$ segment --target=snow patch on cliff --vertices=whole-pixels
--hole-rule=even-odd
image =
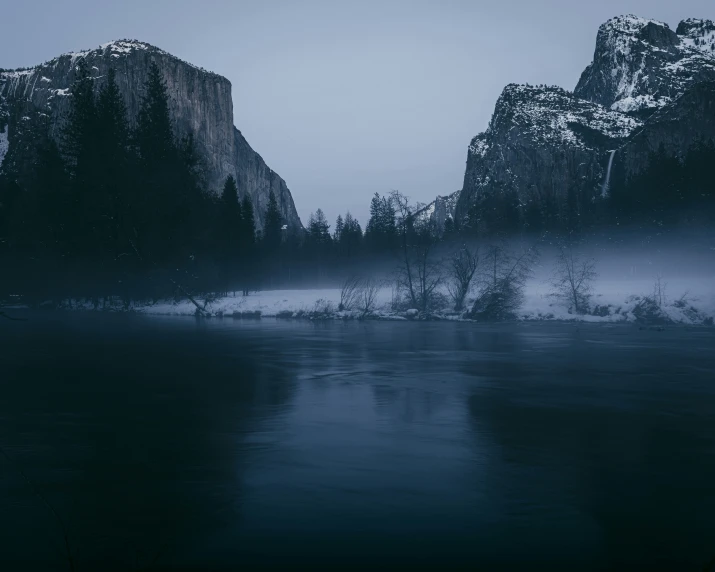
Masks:
[[[470,153],[481,157],[485,156],[490,147],[489,143],[487,141],[485,132],[476,136],[472,141],[469,148]]]
[[[678,33],[681,37],[681,41],[683,45],[692,49],[702,52],[715,58],[715,23],[710,20],[695,19],[691,18],[682,21],[678,27]]]
[[[609,20],[600,26],[599,31],[617,32],[621,34],[625,34],[631,36],[638,34],[641,30],[649,24],[653,24],[670,30],[668,24],[657,20],[640,17],[632,14],[628,14],[615,17]]]
[[[611,110],[626,113],[634,112],[640,109],[647,108],[660,108],[665,106],[671,101],[670,98],[662,97],[657,99],[648,93],[647,95],[629,96],[619,100],[612,104]]]
[[[556,86],[511,85],[506,87],[497,105],[490,129],[496,129],[496,125],[505,121],[532,136],[534,140],[556,144],[562,144],[582,148],[592,148],[593,144],[589,140],[583,129],[596,132],[611,139],[625,139],[643,123],[635,118],[610,110],[598,104],[577,98],[574,94]],[[505,129],[503,124],[500,130]]]
[[[580,95],[582,90],[586,91],[588,98],[610,105],[611,109],[630,113],[648,109],[654,111],[666,105],[690,86],[695,78],[715,77],[715,24],[709,21],[689,19],[680,23],[675,33],[663,22],[628,15],[614,18],[600,26],[594,60],[584,73],[576,90]],[[599,93],[606,86],[607,93]],[[598,99],[605,96],[605,100]]]

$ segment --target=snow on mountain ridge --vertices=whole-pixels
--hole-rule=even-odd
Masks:
[[[675,33],[666,23],[627,15],[610,19],[599,27],[593,60],[582,74],[575,91],[579,97],[593,101],[620,112],[648,114],[666,105],[681,94],[694,82],[700,80],[715,79],[715,26],[710,21],[693,19],[681,21]]]
[[[78,61],[85,59],[97,91],[103,84],[110,68],[115,69],[118,89],[125,101],[129,123],[134,125],[140,111],[144,89],[153,64],[159,67],[169,95],[169,109],[177,137],[193,134],[196,152],[204,167],[205,185],[208,191],[220,193],[227,176],[234,176],[242,194],[250,195],[256,211],[256,224],[261,225],[270,192],[273,191],[290,232],[298,232],[302,226],[289,190],[284,180],[268,166],[260,155],[254,151],[234,124],[234,118],[231,82],[224,77],[189,63],[147,43],[131,40],[116,40],[93,49],[64,54],[31,69],[0,72],[0,127],[3,113],[9,117],[9,150],[6,155],[4,169],[8,168],[9,161],[16,165],[24,164],[29,158],[23,149],[30,149],[30,141],[22,143],[23,131],[17,128],[23,122],[22,115],[32,116],[38,129],[49,129],[49,135],[59,143],[70,108],[72,84],[76,77]]]
[[[444,230],[446,221],[450,219],[454,220],[456,208],[461,191],[459,190],[445,196],[438,195],[435,200],[419,209],[415,214],[416,219],[422,223],[434,223],[440,233]]]
[[[483,132],[474,137],[471,142],[469,148],[469,154],[476,155],[482,157],[486,154],[489,149],[489,145],[486,139],[487,137],[486,133]]]
[[[551,144],[563,144],[587,149],[597,147],[604,137],[610,139],[624,139],[643,123],[639,120],[616,111],[609,110],[598,104],[577,98],[573,93],[556,86],[536,86],[511,84],[505,87],[496,105],[495,111],[487,131],[487,137],[482,146],[488,148],[489,132],[494,130],[504,132],[517,125],[521,134],[529,134],[534,142],[543,142]]]
[[[676,32],[681,38],[681,42],[686,46],[704,53],[715,58],[715,23],[710,20],[706,20],[690,18],[680,22]]]
[[[500,96],[487,129],[472,139],[469,147],[463,188],[456,211],[456,223],[487,230],[501,215],[493,203],[483,203],[489,197],[517,197],[521,209],[542,209],[546,204],[557,205],[558,216],[564,215],[567,198],[585,212],[599,199],[613,149],[623,149],[650,124],[650,119],[684,101],[682,97],[715,80],[715,26],[711,21],[690,19],[680,23],[676,33],[665,23],[632,15],[614,17],[599,26],[593,60],[585,69],[573,93],[556,86],[507,85]],[[675,138],[659,133],[648,135],[644,140],[663,142],[678,150],[689,143],[685,133]],[[710,96],[697,94],[678,108],[693,109],[693,113],[703,113],[699,104]],[[642,166],[631,152],[628,166],[635,172]]]
[[[614,17],[608,20],[599,27],[599,32],[610,29],[629,34],[637,34],[646,26],[650,24],[670,29],[668,24],[657,20],[640,17],[632,14],[627,14]]]
[[[33,74],[40,68],[55,67],[65,58],[70,58],[73,65],[80,59],[90,56],[104,56],[108,55],[113,58],[117,58],[128,55],[135,51],[139,50],[156,53],[179,62],[207,74],[219,77],[228,82],[228,80],[211,71],[183,60],[164,50],[146,42],[132,39],[121,39],[102,44],[97,48],[64,53],[40,64],[28,68],[13,70],[0,70],[0,78],[16,78]]]

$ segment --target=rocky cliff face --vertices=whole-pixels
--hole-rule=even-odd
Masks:
[[[500,96],[487,130],[474,138],[469,147],[463,188],[457,203],[455,217],[459,223],[469,223],[469,214],[482,198],[510,192],[517,198],[519,208],[548,203],[560,211],[575,191],[583,208],[605,197],[603,182],[611,151],[618,150],[615,161],[625,161],[627,173],[636,173],[647,165],[648,153],[663,144],[671,154],[682,155],[695,138],[714,137],[712,98],[715,83],[715,26],[711,21],[683,20],[675,33],[665,24],[632,16],[611,19],[600,27],[593,62],[586,68],[573,94],[558,87],[508,85]]]
[[[22,122],[48,122],[51,135],[58,139],[69,107],[69,89],[75,77],[77,60],[85,58],[98,90],[110,67],[116,69],[116,80],[126,102],[129,118],[133,122],[138,114],[150,65],[155,62],[162,71],[170,97],[170,108],[177,135],[181,137],[191,132],[205,169],[208,188],[219,193],[227,176],[232,175],[238,180],[240,194],[248,193],[253,200],[259,225],[268,199],[269,190],[274,191],[289,229],[297,232],[302,226],[286,183],[266,165],[262,158],[251,148],[234,124],[231,84],[227,79],[187,63],[155,47],[136,41],[115,41],[93,50],[63,55],[34,68],[22,71],[0,72],[0,159],[10,155],[15,145],[21,147]]]
[[[487,131],[475,137],[470,144],[463,188],[456,209],[457,219],[461,221],[467,217],[471,206],[486,194],[508,189],[514,192],[521,206],[548,201],[564,205],[570,190],[578,185],[580,194],[584,194],[583,183],[603,179],[607,150],[617,148],[642,124],[640,120],[582,99],[558,87],[508,85],[498,100]],[[587,199],[595,197],[601,192],[599,185],[593,184],[586,189]]]
[[[681,23],[674,33],[667,24],[632,16],[621,16],[608,21],[599,28],[593,61],[583,73],[574,92],[576,96],[622,112],[648,114],[666,105],[681,94],[693,83],[706,80],[715,80],[715,60],[713,56],[713,23],[708,21],[687,20]]]
[[[642,129],[638,130],[618,152],[618,160],[623,163],[626,175],[637,174],[647,167],[650,153],[658,151],[661,146],[671,155],[683,159],[691,146],[699,140],[715,140],[715,82],[704,82],[695,85],[675,100],[652,115]]]
[[[434,224],[440,233],[443,231],[448,220],[454,221],[456,210],[456,206],[462,190],[459,190],[445,196],[437,196],[435,200],[421,208],[415,214],[419,221]]]

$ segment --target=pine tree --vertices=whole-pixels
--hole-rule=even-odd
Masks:
[[[242,223],[242,230],[243,234],[241,239],[242,251],[242,263],[243,271],[242,276],[243,286],[242,290],[244,296],[248,294],[250,289],[255,285],[257,272],[256,266],[257,262],[256,244],[256,233],[253,204],[250,196],[246,193],[241,203]]]
[[[387,251],[395,247],[397,238],[396,212],[394,206],[390,197],[382,197],[376,192],[371,202],[370,213],[370,218],[366,229],[365,236],[366,242],[373,251]]]
[[[281,243],[283,222],[274,192],[271,190],[269,194],[269,202],[265,213],[264,220],[263,241],[269,253],[273,253],[277,251]]]
[[[116,81],[116,71],[111,67],[108,72],[106,83],[99,92],[97,107],[98,122],[101,131],[100,140],[104,163],[103,167],[112,167],[115,173],[126,167],[127,151],[129,140],[129,130],[126,106]]]
[[[381,230],[380,211],[381,199],[379,194],[377,192],[371,200],[370,209],[370,217],[366,228],[365,235],[366,240],[372,249],[376,250],[380,248],[380,236]]]
[[[238,192],[235,179],[230,174],[225,181],[221,197],[222,221],[221,227],[220,246],[222,254],[221,264],[224,284],[224,291],[228,291],[235,280],[239,263],[240,243],[243,220],[241,214],[241,205],[238,199]]]
[[[448,215],[445,221],[443,233],[444,240],[449,240],[456,235],[456,229],[455,222],[452,216]]]
[[[187,262],[193,254],[190,250],[195,230],[191,228],[191,216],[194,206],[194,181],[190,168],[194,159],[193,138],[189,136],[178,146],[173,133],[166,86],[158,66],[152,62],[144,89],[145,93],[139,111],[134,138],[138,156],[140,180],[137,193],[142,220],[138,224],[142,250],[155,264],[177,267]]]
[[[130,207],[132,199],[129,195],[129,190],[132,186],[129,177],[131,163],[129,151],[129,128],[127,118],[126,105],[116,82],[116,74],[114,69],[110,67],[105,85],[100,90],[97,102],[97,173],[96,202],[101,210],[100,233],[104,254],[108,261],[114,263],[120,251],[131,247],[127,242],[131,230]],[[118,278],[112,275],[112,280]]]
[[[101,208],[96,201],[98,139],[97,134],[97,110],[92,81],[85,59],[80,59],[77,66],[75,79],[71,88],[70,109],[63,135],[63,150],[71,180],[70,199],[64,222],[66,226],[70,258],[74,260],[80,259],[91,266],[100,256],[100,243],[95,235],[95,227],[100,222]]]
[[[67,119],[67,124],[63,131],[63,150],[71,176],[86,185],[96,146],[97,110],[93,88],[93,81],[89,74],[87,64],[84,59],[80,59],[77,65],[75,79],[70,90],[70,109]]]
[[[241,205],[238,199],[238,191],[235,179],[232,175],[229,175],[225,182],[221,196],[225,215],[227,219],[232,221],[234,224],[233,228],[237,231],[239,230],[242,220],[241,211]]]
[[[360,250],[362,244],[363,236],[362,230],[358,221],[352,216],[350,212],[347,212],[344,220],[344,224],[340,239],[340,244],[343,255],[349,258],[356,255]]]
[[[335,226],[333,237],[336,242],[340,242],[344,226],[342,215],[338,215]]]
[[[165,82],[156,63],[152,63],[149,72],[144,95],[138,117],[135,138],[140,157],[145,166],[153,167],[158,164],[169,162],[175,157],[176,149],[168,103],[168,94]]]
[[[242,238],[242,243],[251,246],[255,243],[256,239],[255,221],[253,205],[250,195],[246,194],[243,199],[241,205],[241,210],[243,219],[243,223],[242,227],[244,234]]]
[[[310,242],[315,246],[329,244],[331,238],[329,230],[329,225],[323,211],[319,208],[315,213],[310,215],[308,230],[308,237]]]

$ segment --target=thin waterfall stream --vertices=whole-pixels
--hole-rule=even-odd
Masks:
[[[610,156],[608,164],[606,177],[604,183],[602,187],[602,198],[607,198],[610,184],[610,177],[611,173],[612,165],[616,151],[615,149],[610,152]]]

